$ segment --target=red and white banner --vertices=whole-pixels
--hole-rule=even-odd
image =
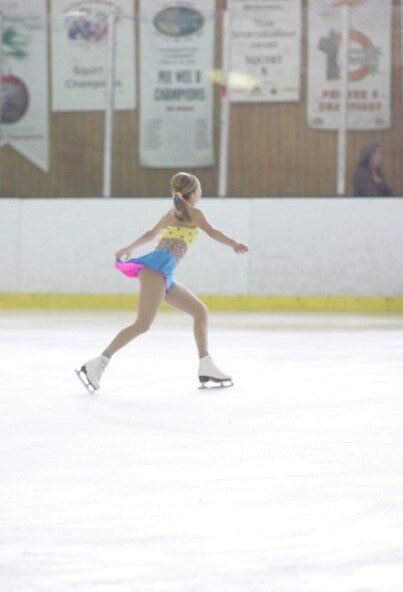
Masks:
[[[0,10],[3,16],[2,30],[2,69],[1,92],[1,122],[0,131],[1,145],[10,145],[42,170],[48,173],[49,169],[49,117],[48,98],[47,9],[45,0],[31,0],[28,10],[26,1],[22,0],[0,1]]]
[[[347,1],[350,6],[348,106],[347,128],[352,130],[385,129],[391,126],[391,57],[392,35],[392,0],[314,0],[310,0],[308,16],[309,38],[308,61],[308,123],[311,128],[330,130],[339,129],[340,111],[340,51],[342,6]]]
[[[231,69],[229,81],[232,102],[277,102],[298,101],[300,97],[301,30],[302,26],[301,0],[229,0],[231,28]]]

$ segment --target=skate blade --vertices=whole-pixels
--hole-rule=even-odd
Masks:
[[[198,390],[208,390],[228,388],[234,386],[232,379],[227,379],[221,380],[207,377],[199,377],[201,384]],[[208,384],[210,382],[215,383],[214,385]]]
[[[76,373],[79,379],[86,389],[89,394],[94,394],[96,390],[87,379],[87,382],[85,381],[81,375],[81,373],[83,373],[85,377],[86,376],[83,370],[76,370],[75,368],[75,373]]]

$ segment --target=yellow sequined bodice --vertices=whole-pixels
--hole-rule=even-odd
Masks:
[[[168,239],[177,239],[181,240],[185,243],[187,247],[191,246],[198,238],[198,227],[193,227],[175,226],[171,225],[164,228],[163,232],[162,237]]]
[[[189,227],[170,225],[163,229],[162,236],[156,248],[170,251],[178,261],[183,258],[187,251],[189,246],[190,246],[197,240],[198,234],[198,227]]]

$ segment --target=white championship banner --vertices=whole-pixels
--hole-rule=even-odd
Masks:
[[[134,4],[132,0],[52,0],[51,30],[52,34],[52,75],[53,111],[96,111],[105,110],[107,78],[107,67],[108,15],[113,10],[117,14],[116,37],[116,51],[115,110],[136,109],[135,70],[135,31]]]
[[[349,0],[350,8],[349,63],[347,128],[353,130],[388,129],[391,125],[391,58],[392,36],[392,0]],[[335,130],[340,127],[340,50],[341,28],[341,5],[345,2],[332,0],[310,0],[308,16],[309,39],[308,56],[308,126],[315,129]]]
[[[166,0],[141,0],[140,5],[141,41],[140,163],[143,167],[162,168],[207,167],[214,165],[213,108],[213,75],[215,44],[215,0],[190,0],[185,3],[174,0],[167,5]]]
[[[277,102],[298,101],[300,96],[301,32],[302,25],[301,4],[300,0],[229,0],[231,27],[231,71],[229,79],[231,102]]]
[[[47,37],[46,0],[31,0],[28,11],[26,0],[4,1],[0,0],[0,8],[3,18],[1,101],[1,145],[8,144],[45,172],[49,172],[49,126]]]

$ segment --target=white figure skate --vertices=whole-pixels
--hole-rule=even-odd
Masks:
[[[229,387],[233,386],[232,378],[224,373],[215,365],[213,361],[209,355],[208,355],[200,359],[199,369],[198,374],[201,385],[200,389],[213,388],[220,388]],[[206,386],[206,383],[211,382],[215,383],[219,383],[215,386]]]
[[[100,388],[100,379],[103,373],[109,362],[109,360],[105,355],[101,355],[96,358],[87,362],[82,366],[80,370],[75,370],[78,377],[85,387],[88,392],[92,394]]]

